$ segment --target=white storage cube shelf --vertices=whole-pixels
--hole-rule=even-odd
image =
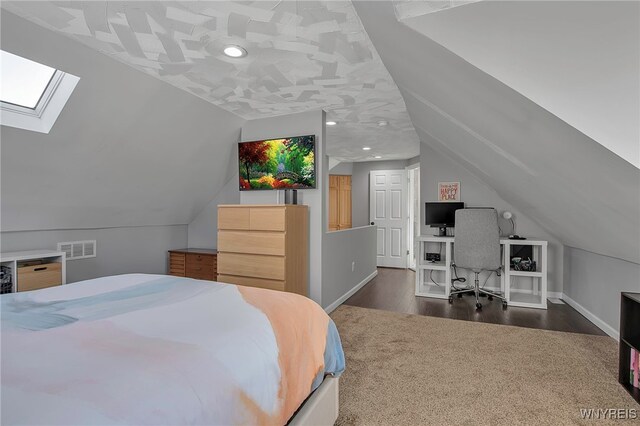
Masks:
[[[11,292],[21,291],[18,280],[18,268],[22,262],[41,261],[48,263],[61,263],[61,284],[66,284],[66,256],[64,252],[42,249],[44,250],[33,250],[25,251],[0,253],[0,265],[10,268],[12,287]]]

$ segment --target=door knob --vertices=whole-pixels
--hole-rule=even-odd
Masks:
[[[374,225],[375,223],[373,221],[369,224]]]

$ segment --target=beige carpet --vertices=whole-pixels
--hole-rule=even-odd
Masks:
[[[340,414],[337,425],[514,424],[540,425],[609,423],[599,420],[581,421],[580,408],[622,408],[635,409],[640,419],[640,407],[617,383],[617,342],[608,337],[559,332],[395,313],[343,305],[331,314],[340,332],[346,356],[347,368],[340,381]],[[621,422],[640,424],[639,420]]]

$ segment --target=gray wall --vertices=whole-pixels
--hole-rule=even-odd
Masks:
[[[640,3],[636,1],[584,1],[485,1],[439,13],[426,14],[402,20],[404,24],[437,42],[469,63],[496,78],[636,166],[640,167],[640,30]]]
[[[614,337],[618,338],[619,328],[620,300],[620,292],[624,291],[635,292],[640,292],[640,264],[600,255],[571,247],[565,246],[564,281],[563,293],[570,298],[568,302],[604,330]]]
[[[459,181],[461,185],[460,189],[461,199],[467,206],[484,207],[495,207],[500,214],[507,209],[514,214],[518,235],[543,239],[549,241],[548,250],[548,292],[562,292],[563,264],[563,245],[557,238],[549,233],[509,203],[504,200],[491,188],[480,181],[468,171],[452,160],[442,155],[423,143],[421,147],[420,187],[421,195],[421,235],[432,235],[437,232],[437,228],[426,227],[424,216],[424,203],[430,201],[438,201],[438,182]],[[511,224],[500,218],[500,226],[508,234],[511,230]],[[524,280],[521,280],[523,286],[527,284]]]
[[[369,225],[370,221],[369,214],[370,205],[369,196],[369,172],[376,170],[394,170],[403,169],[408,166],[408,160],[392,160],[388,161],[354,162],[352,176],[352,226],[357,227]]]
[[[188,226],[188,245],[192,248],[204,248],[217,249],[217,227],[218,205],[223,204],[240,204],[240,194],[238,188],[238,177],[236,173],[235,178],[227,182],[225,185],[209,204],[200,212]]]
[[[4,232],[0,234],[0,248],[3,252],[39,249],[56,249],[58,242],[85,240],[96,240],[96,258],[67,261],[67,283],[111,275],[129,273],[144,273],[165,274],[167,270],[167,250],[187,247],[187,225],[175,225],[173,226],[152,226],[88,229],[34,231],[28,232]]]
[[[477,68],[429,38],[415,31],[397,20],[392,2],[373,2],[354,2],[354,6],[381,59],[401,91],[406,106],[420,140],[452,158],[495,191],[501,199],[506,200],[568,246],[640,263],[640,170],[528,98]],[[608,78],[604,77],[598,82],[603,85]]]
[[[327,203],[328,183],[328,160],[325,153],[325,111],[318,110],[308,112],[247,121],[242,130],[242,141],[249,141],[281,137],[291,135],[305,135],[312,134],[316,135],[316,189],[311,189],[298,191],[298,202],[309,206],[309,297],[322,306],[322,288],[325,283],[322,276],[323,269],[322,250],[325,236],[328,225],[328,207]],[[273,204],[285,201],[284,197],[280,198],[283,191],[242,191],[240,195],[241,204]],[[236,167],[237,162],[231,166]]]
[[[334,308],[337,301],[342,300],[377,271],[376,242],[376,226],[367,226],[365,227],[355,228],[327,233],[323,250],[323,269],[322,304],[324,308],[330,307]],[[356,263],[352,272],[352,262]]]
[[[227,174],[225,178],[226,182],[220,190],[213,198],[196,216],[188,225],[188,246],[194,248],[209,248],[213,249],[217,248],[217,217],[219,204],[240,204],[240,196],[237,163],[238,165],[238,154],[237,144],[234,144],[231,154],[228,160]]]
[[[331,174],[338,175],[352,175],[353,171],[353,163],[349,162],[341,162],[329,170],[330,175]]]
[[[229,157],[244,120],[195,96],[142,73],[76,41],[33,24],[3,10],[1,16],[2,49],[68,72],[80,77],[79,83],[49,134],[45,134],[1,126],[1,231],[25,231],[47,229],[73,229],[127,226],[188,224],[224,185]]]
[[[73,40],[35,25],[3,10],[1,16],[2,49],[78,75],[81,79],[49,135],[2,126],[0,130],[1,145],[1,220],[0,248],[4,252],[42,248],[53,249],[58,242],[91,239],[97,240],[97,258],[68,261],[68,282],[127,272],[166,273],[166,250],[187,247],[187,224],[223,188],[229,158],[244,120],[188,93],[148,76]]]

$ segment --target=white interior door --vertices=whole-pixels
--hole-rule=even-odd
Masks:
[[[406,268],[407,258],[406,243],[407,207],[406,193],[407,185],[406,170],[382,170],[370,172],[370,219],[377,227],[377,265],[383,267],[389,267]]]

